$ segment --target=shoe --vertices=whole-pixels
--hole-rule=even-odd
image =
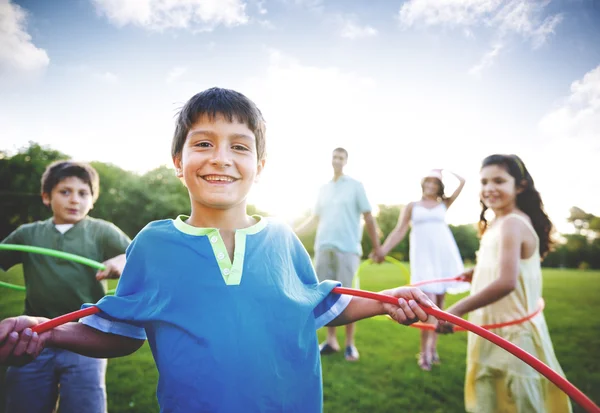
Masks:
[[[345,359],[348,361],[357,361],[359,358],[359,353],[355,346],[347,346],[345,350]]]
[[[329,355],[334,353],[339,352],[339,348],[338,350],[335,349],[330,345],[326,342],[323,342],[320,346],[320,354],[323,355]]]
[[[437,352],[433,354],[431,359],[431,363],[436,365],[440,365],[441,363],[440,357],[439,356]]]

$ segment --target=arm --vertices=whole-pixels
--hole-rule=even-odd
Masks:
[[[447,311],[459,317],[470,312],[493,303],[508,295],[516,288],[519,272],[519,265],[521,246],[523,241],[522,237],[521,222],[515,219],[508,219],[501,225],[500,265],[498,278],[478,293],[467,297],[459,301],[450,307]]]
[[[445,200],[446,206],[446,207],[450,207],[459,195],[463,189],[465,184],[465,179],[457,174],[453,172],[449,172],[452,173],[459,181],[459,185],[457,188],[450,197]]]
[[[22,316],[3,320],[0,324],[0,364],[20,365],[25,364],[35,358],[46,347],[52,347],[61,348],[91,357],[100,358],[109,358],[125,356],[131,354],[141,347],[144,341],[123,336],[105,333],[80,323],[67,323],[43,334],[32,333],[31,328],[47,320],[47,318]]]
[[[406,234],[408,230],[410,222],[410,218],[412,213],[413,203],[411,202],[405,207],[400,215],[396,226],[388,236],[385,241],[381,249],[382,256],[386,256],[396,245],[402,241]]]
[[[433,303],[429,299],[420,289],[413,287],[400,287],[395,289],[382,291],[381,294],[390,295],[398,298],[398,305],[392,305],[388,303],[384,303],[371,299],[359,297],[353,297],[349,304],[342,313],[328,324],[328,326],[337,326],[352,323],[362,319],[385,314],[390,315],[393,319],[399,323],[409,325],[419,320],[426,321],[428,317],[427,313],[419,306],[433,307]]]
[[[99,358],[112,358],[125,356],[131,354],[140,348],[143,344],[145,340],[141,340],[115,334],[105,333],[83,324],[79,323],[68,323],[52,330],[48,346],[60,348],[90,357]]]
[[[104,262],[105,270],[99,270],[96,274],[96,280],[111,279],[115,279],[120,277],[126,262],[126,254],[120,254]]]
[[[307,219],[294,229],[294,232],[299,236],[305,235],[306,234],[312,231],[316,226],[319,220],[319,217],[315,214],[311,214]]]
[[[377,224],[371,212],[364,212],[363,215],[367,232],[372,242],[373,248],[373,253],[378,256],[381,255],[380,248],[380,242],[377,229]]]

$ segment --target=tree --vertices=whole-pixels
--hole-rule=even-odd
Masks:
[[[591,238],[595,238],[599,236],[600,232],[600,217],[596,217],[595,215],[586,212],[580,208],[575,206],[570,209],[570,215],[567,219],[568,222],[572,223],[575,229],[578,234],[590,236]]]
[[[477,252],[480,244],[476,224],[469,224],[456,226],[451,225],[449,226],[458,246],[461,256],[464,261],[475,261]]]
[[[43,147],[36,143],[30,142],[28,147],[22,148],[12,157],[5,151],[0,151],[0,237],[3,238],[23,223],[46,219],[52,215],[50,211],[41,201],[41,177],[47,165],[53,161],[71,158],[67,155],[49,148]]]

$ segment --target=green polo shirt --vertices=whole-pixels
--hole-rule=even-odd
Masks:
[[[106,281],[98,282],[95,277],[96,269],[77,263],[40,254],[0,250],[0,267],[5,270],[22,262],[26,291],[24,314],[51,318],[80,309],[83,303],[96,302],[106,294]],[[58,250],[78,255],[101,262],[124,253],[131,240],[115,225],[103,220],[86,217],[63,234],[56,229],[52,219],[22,225],[4,239],[1,243],[28,245]]]

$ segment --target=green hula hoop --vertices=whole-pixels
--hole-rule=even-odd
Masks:
[[[400,269],[402,274],[406,276],[408,285],[410,282],[410,272],[404,264],[398,260],[390,256],[385,256],[384,260],[395,265]],[[369,258],[361,263],[358,268],[355,276],[352,283],[352,287],[358,289],[360,288],[360,274],[363,269],[367,266],[373,263],[372,259]]]
[[[78,255],[56,250],[46,248],[17,244],[0,244],[0,250],[8,250],[25,252],[46,255],[61,259],[78,263],[100,270],[104,270],[105,266],[101,263]],[[0,286],[21,291],[25,291],[25,287],[11,284],[0,281]],[[115,290],[114,289],[107,291],[107,294],[113,294]]]

